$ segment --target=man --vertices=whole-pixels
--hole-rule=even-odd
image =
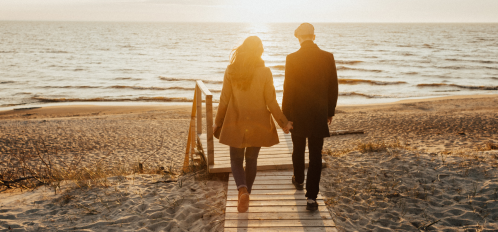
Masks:
[[[309,165],[306,186],[307,210],[318,210],[318,205],[316,200],[319,189],[322,165],[322,150],[324,137],[330,137],[328,125],[332,122],[338,97],[338,86],[337,73],[333,54],[322,50],[314,42],[315,38],[314,27],[308,23],[303,23],[296,29],[294,34],[302,45],[298,51],[288,55],[286,59],[285,71],[284,92],[282,106],[283,112],[289,121],[293,122],[293,129],[291,133],[294,148],[292,156],[294,171],[292,182],[298,190],[302,190],[304,179],[306,139],[308,139],[309,157]]]

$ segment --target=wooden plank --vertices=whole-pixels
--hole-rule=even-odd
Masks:
[[[271,154],[275,153],[286,154],[290,154],[294,151],[292,150],[293,149],[272,147],[273,148],[261,149],[259,153],[260,154]],[[215,145],[215,150],[217,151],[217,155],[222,154],[230,154],[230,153],[229,149],[218,149]],[[306,149],[305,153],[309,153],[308,149],[307,151]],[[224,146],[226,146],[225,144]]]
[[[242,228],[271,227],[328,227],[334,227],[335,223],[331,220],[320,220],[322,219],[316,220],[234,220],[228,219],[230,220],[225,220],[225,228]]]
[[[270,147],[263,147],[260,149],[268,149],[273,147],[286,148],[293,148],[293,145],[291,144],[284,144],[281,142],[279,143],[274,145]],[[224,147],[224,146],[226,147],[227,145],[220,143],[219,140],[215,140],[214,143],[215,146]],[[200,139],[202,140],[206,140],[205,138],[201,137]]]
[[[269,171],[258,171],[257,174],[256,178],[263,176],[292,176],[294,172],[293,170],[273,170]],[[234,175],[230,173],[229,176],[233,176]],[[307,169],[305,169],[305,174],[307,171]]]
[[[292,184],[281,184],[277,185],[253,185],[252,190],[272,190],[291,189],[295,189],[295,186]],[[235,190],[238,188],[234,185],[229,185],[228,188],[228,190]]]
[[[334,227],[259,227],[257,228],[225,228],[224,231],[227,232],[338,232],[338,230]]]
[[[251,213],[251,212],[264,213],[270,213],[285,212],[289,213],[298,212],[308,212],[310,211],[306,210],[306,206],[269,206],[267,207],[249,207],[248,211],[246,212]],[[319,205],[317,211],[320,212],[325,212],[329,213],[327,207],[323,205]],[[236,207],[226,207],[226,211],[224,212],[230,213],[228,212],[233,213],[238,212]]]
[[[258,157],[258,164],[262,162],[262,163],[269,162],[273,162],[292,163],[292,157],[290,156],[260,156],[262,157]],[[217,162],[217,164],[230,163],[230,157],[215,157],[215,162]],[[305,162],[308,162],[309,160],[310,159],[305,157]]]
[[[303,195],[305,194],[304,190],[287,189],[289,190],[283,189],[285,190],[252,190],[251,192],[251,196],[254,195],[298,195],[302,194]],[[233,195],[238,196],[238,191],[236,190],[228,190],[227,193],[227,195],[231,196]]]
[[[262,164],[258,164],[258,168],[257,169],[258,171],[265,170],[271,170],[286,169],[290,169],[293,167],[292,163],[279,164],[271,163],[264,163]],[[210,165],[210,173],[226,173],[231,172],[231,168],[230,165],[226,164],[223,164],[219,165]],[[308,163],[306,163],[305,166],[308,167]]]
[[[260,152],[267,152],[268,154],[268,151],[283,151],[287,152],[292,153],[293,149],[292,147],[290,148],[284,146],[276,145],[273,147],[271,147],[261,148]],[[214,143],[214,149],[219,152],[225,153],[229,153],[229,146],[222,144],[218,144]],[[205,143],[207,141],[201,140],[201,142]],[[307,148],[305,152],[309,152]]]
[[[197,127],[196,134],[202,134],[203,127],[202,124],[202,95],[201,90],[197,84],[195,90],[198,97],[195,103],[197,108]]]
[[[196,102],[199,97],[196,91],[194,94],[194,98],[192,107],[191,120],[191,125],[190,123],[192,133],[191,136],[190,155],[190,159],[193,160],[193,155],[195,154],[196,144],[196,138],[197,136],[195,132],[196,131],[195,124],[196,111],[197,107],[196,106]]]
[[[327,212],[320,212],[312,211],[314,212],[308,211],[310,212],[287,213],[225,213],[225,220],[231,220],[229,219],[236,220],[280,220],[284,219],[288,220],[292,220],[296,219],[305,220],[315,219],[328,220],[332,219],[331,215]]]
[[[207,146],[208,164],[208,168],[210,168],[210,165],[214,165],[214,157],[213,130],[213,118],[212,99],[212,95],[207,95],[206,91],[206,114],[207,136],[206,134],[207,140]]]
[[[292,157],[292,155],[293,151],[289,150],[285,150],[276,149],[272,150],[261,150],[258,157],[269,156],[281,156]],[[216,155],[216,157],[230,157],[230,152],[228,151],[223,150],[215,149]],[[305,156],[308,156],[309,152],[307,150],[305,153]]]
[[[281,176],[277,176],[271,175],[273,176],[263,175],[259,175],[262,171],[257,173],[255,181],[277,181],[284,180],[291,181],[292,176],[290,175]],[[230,172],[229,181],[231,181],[229,182],[234,181],[233,175]]]
[[[258,207],[277,206],[306,206],[307,204],[307,200],[253,200],[251,199],[249,203],[250,208],[251,207]],[[237,207],[238,202],[236,201],[227,201],[226,203],[226,207]],[[317,200],[318,205],[325,205],[324,201],[322,200]]]
[[[267,156],[265,157],[273,156],[277,156],[292,157],[292,151],[288,150],[280,150],[274,149],[276,150],[264,150],[260,151],[258,155],[259,155],[258,158],[260,157]],[[214,149],[216,153],[216,157],[220,158],[223,157],[230,157],[230,152],[228,151],[216,149]],[[309,152],[305,152],[305,156],[308,156]]]
[[[267,195],[251,194],[250,197],[251,200],[293,200],[291,199],[298,200],[304,200],[308,199],[305,196],[304,192],[301,193],[303,194],[293,195],[283,195],[277,194],[271,195]],[[227,197],[227,201],[236,201],[238,200],[238,196],[236,195],[228,195]],[[325,199],[319,194],[318,194],[317,199]]]
[[[269,180],[260,180],[262,179],[256,180],[254,181],[253,186],[260,185],[284,185],[291,184],[291,178],[289,177],[285,178],[287,179]],[[235,181],[232,179],[230,180],[229,181],[229,186],[233,184],[234,185],[235,185]],[[306,181],[306,179],[304,182],[305,185]]]
[[[261,162],[261,164],[271,163],[269,162],[276,164],[282,163],[283,164],[288,163],[292,164],[292,160],[291,157],[283,157],[279,158],[258,158],[258,166]],[[230,164],[230,159],[215,159],[216,163],[216,164],[220,165],[225,164]],[[305,158],[305,162],[308,163],[310,159],[306,158]]]
[[[205,95],[211,95],[212,97],[212,93],[209,90],[201,80],[197,80],[196,83],[196,84]]]
[[[192,105],[191,118],[189,126],[189,131],[188,136],[186,149],[186,153],[184,158],[183,171],[187,173],[189,166],[189,159],[192,154],[193,154],[194,148],[193,144],[195,144],[194,139],[195,141],[195,119],[196,109],[195,104],[197,96],[197,95],[194,91],[194,100]]]

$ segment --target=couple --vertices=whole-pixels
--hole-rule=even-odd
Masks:
[[[296,29],[294,34],[302,45],[298,51],[287,56],[285,67],[285,75],[282,111],[277,103],[272,74],[265,64],[261,57],[264,50],[261,40],[256,36],[250,36],[238,47],[231,52],[230,63],[225,72],[220,101],[213,131],[221,128],[219,142],[230,146],[231,169],[239,192],[238,197],[238,212],[247,212],[249,205],[249,196],[257,171],[257,159],[261,147],[270,147],[279,143],[278,135],[271,115],[283,130],[287,133],[291,132],[293,144],[293,152],[292,157],[294,174],[291,181],[298,190],[302,190],[304,185],[305,155],[306,139],[308,139],[309,153],[309,165],[306,186],[307,209],[312,211],[319,209],[316,200],[319,189],[322,164],[322,158],[321,154],[324,138],[330,136],[328,127],[334,115],[338,94],[338,85],[336,68],[333,54],[322,50],[313,42],[315,38],[313,25],[304,22]],[[244,156],[246,161],[246,169],[243,168]]]

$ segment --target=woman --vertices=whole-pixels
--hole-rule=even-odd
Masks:
[[[249,204],[249,196],[257,171],[257,158],[261,147],[269,147],[279,143],[278,135],[271,114],[286,134],[292,127],[292,122],[288,121],[282,112],[276,100],[275,90],[271,70],[266,67],[261,57],[264,50],[260,38],[256,36],[250,36],[238,47],[231,52],[230,63],[225,72],[222,92],[213,130],[216,131],[217,127],[221,126],[219,142],[230,146],[231,169],[239,192],[238,197],[238,212],[246,212]],[[246,160],[246,169],[243,168],[244,156]]]

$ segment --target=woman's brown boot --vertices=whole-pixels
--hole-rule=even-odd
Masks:
[[[238,199],[238,207],[237,205],[238,212],[243,213],[247,211],[249,206],[249,194],[246,187],[241,187],[243,188],[239,188]]]

